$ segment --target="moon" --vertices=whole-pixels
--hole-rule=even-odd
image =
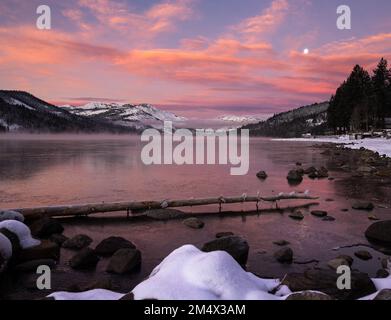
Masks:
[[[309,53],[309,49],[307,48],[306,47],[303,51],[304,56],[305,55],[308,55]]]

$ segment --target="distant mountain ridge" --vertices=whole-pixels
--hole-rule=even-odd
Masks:
[[[68,105],[64,106],[61,106],[61,108],[73,114],[87,117],[93,119],[108,121],[115,124],[141,129],[146,127],[147,125],[161,127],[163,122],[166,121],[178,122],[187,120],[186,118],[178,116],[170,112],[161,110],[149,104],[109,103],[103,102],[92,102],[85,105],[77,107]]]
[[[329,107],[329,101],[317,103],[301,107],[290,111],[279,113],[268,119],[255,124],[244,125],[242,128],[250,130],[250,134],[254,136],[288,137],[298,137],[304,134],[310,133],[313,134],[319,134],[324,133],[327,129],[327,111]]]
[[[60,133],[64,132],[81,133],[95,133],[99,132],[122,133],[128,133],[135,132],[135,129],[117,125],[104,121],[99,121],[85,117],[76,115],[40,99],[27,92],[21,91],[0,90],[0,132],[18,132],[41,133]]]

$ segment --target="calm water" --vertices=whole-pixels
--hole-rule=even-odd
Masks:
[[[342,173],[330,172],[335,181],[306,179],[299,186],[291,187],[286,180],[287,173],[299,161],[305,166],[316,166],[327,165],[328,159],[309,143],[279,142],[262,139],[252,139],[250,149],[250,170],[247,176],[230,176],[229,166],[145,166],[140,159],[141,146],[138,137],[98,136],[76,136],[16,137],[2,136],[0,140],[0,207],[7,208],[109,201],[176,199],[180,198],[240,195],[244,193],[269,195],[281,192],[310,190],[313,195],[320,196],[318,209],[326,210],[338,220],[334,222],[324,222],[308,214],[303,221],[293,221],[285,214],[264,214],[259,216],[217,217],[205,217],[206,227],[201,230],[192,230],[182,225],[181,221],[159,222],[128,222],[122,218],[109,220],[89,218],[65,222],[65,234],[70,236],[79,233],[89,234],[94,240],[94,244],[109,236],[122,236],[136,243],[143,253],[143,265],[140,273],[128,276],[128,282],[119,277],[115,283],[117,290],[128,291],[150,273],[152,269],[170,252],[181,245],[190,243],[199,246],[214,238],[215,232],[230,231],[245,236],[250,244],[249,269],[264,276],[282,276],[287,272],[300,271],[315,264],[306,265],[294,264],[287,266],[276,264],[272,253],[278,249],[272,242],[281,239],[289,240],[297,261],[316,259],[321,261],[320,266],[330,259],[344,253],[349,253],[360,248],[333,251],[334,247],[367,242],[363,234],[370,223],[365,212],[341,212],[341,208],[350,208],[352,199],[347,199],[348,189],[360,187],[353,185],[346,189],[346,178]],[[383,256],[368,248],[375,258],[368,262],[355,262],[354,266],[373,275],[380,267],[379,259]],[[70,280],[64,264],[57,271],[57,289],[66,288]],[[77,281],[84,281],[103,276],[106,259],[99,264],[96,273],[80,273]],[[266,181],[259,181],[255,175],[260,170],[265,170],[269,176]],[[254,205],[249,204],[245,206],[239,205],[223,208],[237,210],[254,209]],[[376,214],[381,218],[389,217],[390,209],[377,209]],[[217,206],[191,210],[217,211]],[[64,250],[63,261],[67,261],[71,254]],[[267,208],[271,204],[262,204]]]

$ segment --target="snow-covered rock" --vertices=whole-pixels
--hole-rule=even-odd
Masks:
[[[49,295],[48,298],[53,298],[56,300],[105,300],[103,301],[117,300],[121,299],[125,294],[118,293],[111,291],[103,289],[96,289],[92,290],[78,293],[66,292],[56,292]]]
[[[8,220],[0,222],[0,229],[6,229],[11,232],[12,232],[18,236],[20,245],[23,249],[25,249],[33,247],[40,245],[40,241],[33,238],[31,234],[31,232],[28,226],[27,227],[24,223],[14,220]]]
[[[6,266],[9,259],[11,258],[12,254],[12,245],[10,241],[7,237],[0,233],[0,273],[4,270]]]
[[[244,271],[234,259],[227,253],[222,251],[218,251],[207,253],[203,252],[191,245],[186,245],[176,250],[163,260],[161,264],[154,269],[149,278],[140,284],[132,291],[134,295],[135,299],[184,300],[269,300],[282,299],[279,297],[268,292],[280,286],[280,281],[272,279],[268,280],[259,278],[252,274]]]
[[[24,221],[24,216],[20,213],[15,211],[11,211],[10,210],[6,211],[0,211],[0,223],[1,221],[10,220],[16,220],[22,222]]]

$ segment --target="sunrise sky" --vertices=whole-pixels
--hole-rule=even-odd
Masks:
[[[328,99],[357,62],[371,70],[382,56],[391,60],[391,0],[385,0],[188,0],[117,0],[70,0],[66,1],[42,0],[0,0],[0,88],[25,90],[54,103],[80,105],[94,100],[139,103],[151,103],[186,117],[211,118],[224,114],[269,114]],[[39,4],[48,4],[52,10],[52,30],[37,30],[35,24],[38,16],[35,12]],[[352,30],[337,30],[337,7],[342,4],[350,5],[352,12]],[[305,48],[309,48],[309,54],[302,54]]]

